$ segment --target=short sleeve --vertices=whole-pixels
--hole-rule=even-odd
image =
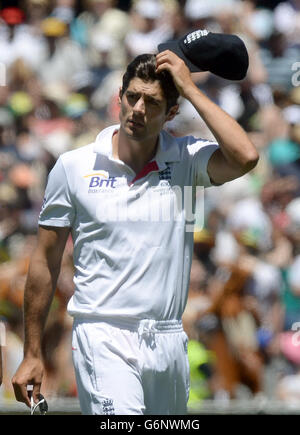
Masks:
[[[212,155],[220,146],[216,143],[205,140],[197,139],[191,136],[189,139],[188,151],[192,158],[192,167],[193,179],[194,185],[208,187],[215,185],[211,181],[209,176],[207,172],[207,167],[209,160]]]
[[[38,221],[39,225],[55,226],[60,227],[71,227],[74,219],[75,211],[71,198],[68,182],[64,166],[61,157],[60,157],[49,174],[44,200]]]

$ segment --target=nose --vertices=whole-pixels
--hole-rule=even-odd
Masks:
[[[134,113],[139,114],[145,114],[145,103],[143,98],[141,96],[136,102],[133,108]]]

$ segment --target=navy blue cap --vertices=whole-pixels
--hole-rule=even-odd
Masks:
[[[246,76],[249,64],[249,59],[247,50],[243,41],[238,36],[229,34],[217,33],[212,33],[204,29],[194,31],[187,34],[178,40],[168,41],[158,45],[158,52],[168,50],[172,51],[185,61],[191,72],[209,71],[223,78],[230,80],[243,80]]]

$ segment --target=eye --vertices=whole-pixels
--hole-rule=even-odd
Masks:
[[[138,98],[137,94],[134,94],[129,92],[126,94],[128,101],[131,101],[132,102],[137,100]]]
[[[148,99],[149,104],[156,106],[159,106],[159,102],[156,100],[152,99]]]

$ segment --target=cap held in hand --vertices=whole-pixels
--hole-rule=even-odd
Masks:
[[[209,71],[223,78],[230,80],[242,80],[246,76],[249,64],[249,60],[247,50],[242,40],[236,35],[209,32],[204,29],[202,30],[197,30],[187,34],[178,40],[170,41],[158,45],[158,51],[170,50],[177,54],[180,58],[184,60],[191,72]]]

